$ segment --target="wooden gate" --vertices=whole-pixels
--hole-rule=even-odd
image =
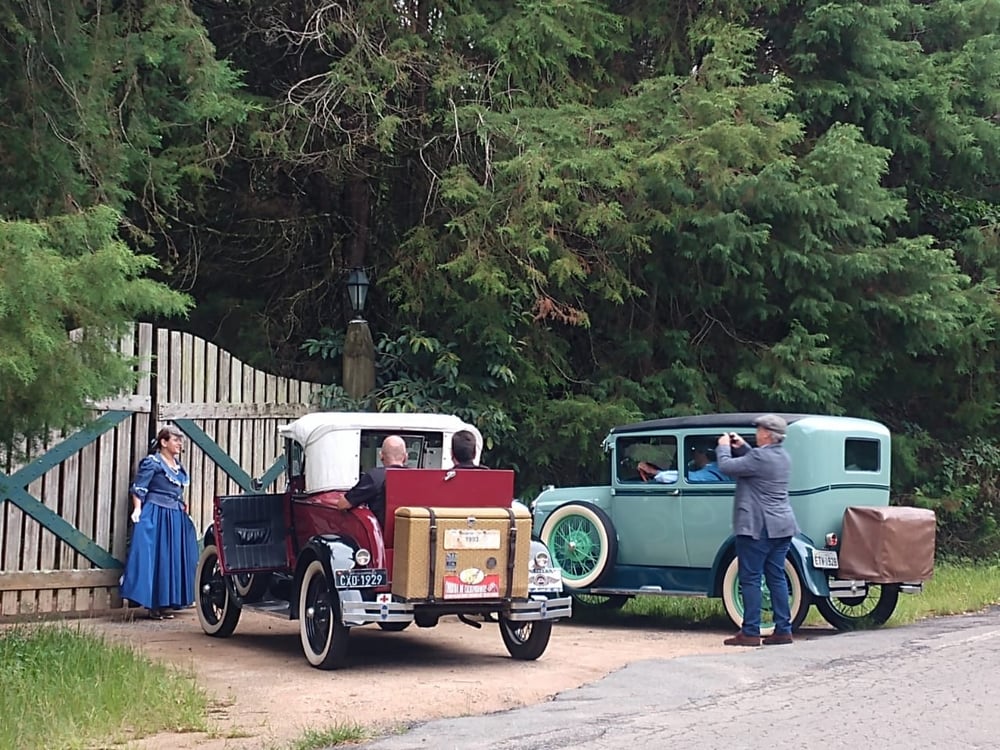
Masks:
[[[218,347],[194,335],[138,323],[131,334],[121,340],[121,352],[138,360],[139,379],[132,393],[95,405],[94,421],[74,433],[55,435],[21,464],[10,458],[0,465],[0,616],[103,610],[122,606],[117,591],[126,544],[130,506],[127,487],[156,430],[169,420],[189,436],[182,459],[192,479],[187,495],[191,515],[199,534],[210,522],[214,495],[274,490],[283,468],[277,426],[314,409],[321,384],[278,377],[252,368]]]

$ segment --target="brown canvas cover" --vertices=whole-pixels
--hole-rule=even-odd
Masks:
[[[838,578],[860,580],[876,583],[892,583],[924,581],[932,577],[935,551],[936,529],[936,517],[932,510],[910,507],[856,506],[845,509],[841,539]]]

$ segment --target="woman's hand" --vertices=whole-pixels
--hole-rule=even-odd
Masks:
[[[133,523],[138,523],[140,519],[141,515],[141,506],[139,507],[135,507],[132,512],[130,518]]]

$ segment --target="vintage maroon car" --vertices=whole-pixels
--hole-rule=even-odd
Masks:
[[[286,440],[287,491],[283,493],[216,497],[213,524],[206,530],[197,572],[197,612],[204,632],[221,638],[233,634],[244,606],[299,621],[302,648],[310,665],[325,669],[343,667],[349,656],[350,629],[372,623],[387,631],[401,631],[414,621],[418,627],[434,627],[442,616],[453,615],[478,628],[486,619],[495,619],[508,652],[516,659],[537,659],[547,647],[553,621],[570,615],[570,598],[562,594],[562,577],[543,544],[531,538],[531,512],[513,501],[513,472],[454,469],[450,453],[450,436],[459,429],[472,430],[481,446],[478,430],[453,416],[409,414],[319,413],[306,416],[280,429]],[[343,512],[333,504],[374,463],[381,441],[389,434],[399,434],[408,444],[408,468],[387,470],[385,529],[366,506]]]

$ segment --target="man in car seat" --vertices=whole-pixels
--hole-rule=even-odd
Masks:
[[[639,461],[637,465],[637,470],[643,482],[651,480],[660,483],[675,483],[678,478],[678,471],[675,469],[663,469],[651,462],[647,461]]]
[[[384,440],[380,449],[381,466],[377,466],[362,475],[354,487],[349,490],[337,502],[337,507],[346,511],[365,503],[376,517],[381,527],[385,529],[385,477],[387,468],[403,468],[407,466],[408,455],[405,442],[399,435],[390,435]]]
[[[692,449],[692,457],[687,474],[687,481],[692,482],[707,482],[734,481],[723,473],[709,454],[709,449],[696,444]]]
[[[459,430],[453,436],[451,442],[451,451],[455,468],[484,469],[489,468],[475,463],[476,449],[476,439],[474,434],[468,430]]]

